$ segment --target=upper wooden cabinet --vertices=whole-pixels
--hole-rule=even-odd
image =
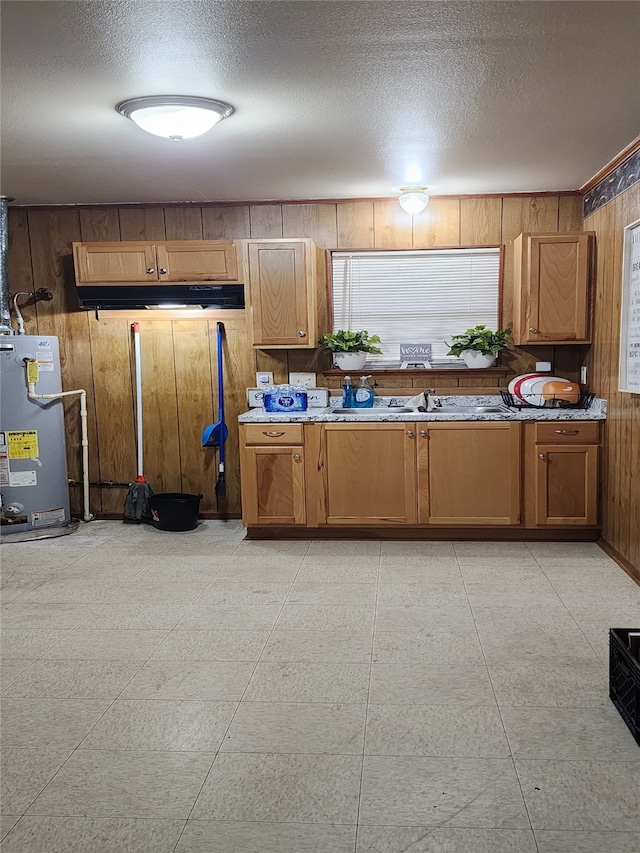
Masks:
[[[514,297],[514,344],[575,344],[590,343],[590,282],[592,263],[593,232],[576,233],[522,234],[514,241],[515,292]]]
[[[159,282],[239,282],[238,267],[235,245],[231,242],[213,241],[168,241],[160,243],[132,242],[74,243],[73,250],[77,285],[106,283],[115,284],[155,284]]]
[[[324,281],[324,266],[321,253],[312,241],[307,239],[286,240],[282,239],[244,241],[245,284],[248,288],[247,302],[251,320],[252,344],[257,347],[272,348],[316,348],[319,331],[318,308],[319,280]]]

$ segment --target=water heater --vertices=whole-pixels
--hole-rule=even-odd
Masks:
[[[17,533],[48,531],[68,525],[71,519],[70,515],[63,408],[62,400],[29,400],[26,363],[35,360],[39,366],[38,393],[54,394],[62,391],[58,338],[51,336],[2,336],[0,340],[1,391],[0,428],[0,493],[2,497],[0,512],[0,530],[3,537]]]

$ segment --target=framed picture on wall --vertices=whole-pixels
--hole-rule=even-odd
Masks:
[[[619,379],[619,390],[640,395],[640,218],[624,228],[623,253],[620,346]]]

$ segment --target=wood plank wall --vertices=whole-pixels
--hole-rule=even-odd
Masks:
[[[590,387],[608,401],[600,492],[602,496],[603,528],[602,537],[640,580],[640,395],[619,392],[618,384],[623,236],[623,228],[640,217],[640,182],[636,184],[585,219],[585,229],[596,231],[597,253],[597,282],[594,307],[594,342],[587,360]]]
[[[424,213],[411,219],[394,200],[328,203],[251,204],[231,206],[142,206],[9,209],[9,267],[12,292],[47,287],[55,294],[52,302],[24,306],[27,334],[52,334],[60,337],[64,389],[85,388],[88,394],[90,437],[90,480],[129,482],[135,477],[134,397],[130,319],[95,319],[93,314],[77,310],[70,243],[78,241],[310,237],[322,248],[396,248],[498,244],[506,244],[503,302],[503,326],[512,321],[513,239],[523,231],[576,231],[582,228],[580,195],[433,198]],[[200,448],[202,428],[215,420],[217,410],[215,321],[141,319],[143,374],[145,474],[157,492],[203,492],[202,515],[240,514],[237,415],[246,409],[246,388],[255,385],[255,370],[272,370],[276,382],[286,381],[288,371],[320,371],[328,367],[328,359],[317,351],[253,350],[242,312],[221,312],[225,325],[225,407],[230,430],[227,452],[227,498],[218,505],[213,491],[216,475],[214,450]],[[585,349],[581,347],[512,348],[504,358],[509,374],[500,381],[534,368],[536,360],[552,360],[555,370],[576,380]],[[91,488],[91,509],[96,515],[120,517],[127,488]],[[80,480],[80,437],[77,404],[68,403],[67,432],[69,477]],[[485,387],[497,384],[493,376],[477,374],[461,382]],[[81,509],[80,488],[72,488],[72,510]],[[435,385],[431,376],[420,383],[422,387]]]

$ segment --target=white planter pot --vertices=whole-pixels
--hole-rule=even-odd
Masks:
[[[356,352],[333,352],[333,358],[334,364],[337,369],[345,371],[357,371],[363,368],[367,357],[367,353],[358,351]]]
[[[497,356],[494,354],[490,355],[486,355],[476,351],[466,351],[461,354],[468,368],[487,368],[492,366],[495,362]]]

